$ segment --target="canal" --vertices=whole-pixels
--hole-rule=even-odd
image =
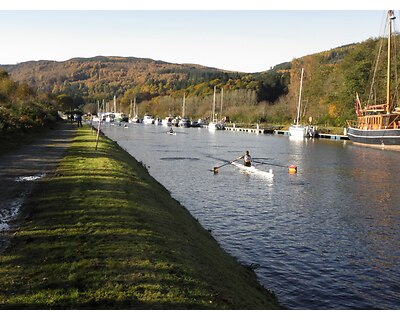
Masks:
[[[162,126],[133,124],[127,126],[103,125],[103,132],[149,168],[150,174],[167,188],[215,238],[224,249],[245,265],[253,265],[260,282],[266,287],[274,291],[283,305],[291,309],[400,309],[400,208],[399,204],[400,194],[399,174],[400,152],[380,150],[357,146],[348,141],[312,140],[293,140],[287,136],[255,134],[221,131],[211,133],[207,129],[191,128],[176,128],[177,135],[166,134],[167,128]],[[243,173],[232,165],[221,167],[218,174],[213,174],[212,169],[242,155],[248,149],[251,156],[264,164],[258,164],[258,168],[266,170],[273,169],[274,179]],[[297,165],[298,174],[288,174],[289,165]]]

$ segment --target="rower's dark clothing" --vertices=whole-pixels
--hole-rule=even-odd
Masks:
[[[251,162],[252,160],[250,155],[248,154],[250,153],[246,153],[244,156],[244,165],[248,167],[252,166],[251,165]]]

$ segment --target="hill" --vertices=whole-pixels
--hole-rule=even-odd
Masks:
[[[57,94],[62,93],[77,94],[90,99],[110,99],[115,95],[119,97],[130,89],[139,88],[144,100],[159,95],[167,95],[192,85],[215,79],[235,79],[240,78],[240,74],[193,64],[176,64],[144,58],[124,57],[110,57],[98,56],[91,58],[74,58],[63,62],[51,61],[30,61],[17,64],[1,66],[17,81],[22,81],[43,91],[51,91]]]
[[[276,81],[281,82],[281,75],[276,79],[268,73],[254,75],[228,71],[192,64],[176,64],[149,59],[129,57],[109,57],[100,56],[91,58],[76,58],[61,62],[53,61],[30,61],[17,64],[0,66],[9,73],[14,80],[25,83],[44,92],[52,92],[55,96],[67,95],[74,100],[70,103],[75,106],[104,100],[111,101],[115,95],[124,112],[129,112],[128,108],[131,100],[136,96],[138,103],[142,102],[140,109],[141,113],[150,111],[161,116],[169,112],[179,114],[179,110],[183,93],[187,94],[189,109],[191,97],[194,105],[190,111],[193,115],[202,116],[207,115],[211,109],[210,101],[214,86],[224,87],[225,93],[225,102],[234,101],[234,107],[246,105],[255,105],[261,101],[273,102],[285,93],[287,85],[283,82],[277,85]],[[169,105],[162,110],[157,106],[160,104]],[[265,94],[265,87],[270,87],[269,93]]]
[[[371,87],[370,76],[376,54],[382,39],[370,39],[363,42],[344,46],[298,58],[278,65],[264,72],[250,74],[234,72],[192,64],[176,64],[148,59],[129,57],[111,57],[75,58],[64,62],[48,61],[34,61],[2,66],[16,81],[25,82],[43,92],[52,92],[66,109],[81,105],[92,106],[86,111],[96,111],[101,104],[113,103],[113,97],[116,96],[119,110],[129,114],[131,102],[136,96],[140,115],[149,112],[161,117],[171,114],[181,115],[182,97],[186,94],[186,114],[195,117],[211,117],[213,86],[217,87],[217,94],[218,117],[229,116],[233,122],[247,122],[290,123],[295,116],[297,105],[301,67],[305,68],[305,76],[303,84],[303,122],[312,117],[314,124],[344,126],[347,119],[354,117],[354,104],[356,91],[362,96],[368,95],[368,91]],[[379,100],[385,85],[381,79],[374,84],[375,99]],[[378,67],[377,72],[383,71],[385,67]],[[398,35],[394,42],[399,43]],[[224,92],[222,105],[222,87]]]

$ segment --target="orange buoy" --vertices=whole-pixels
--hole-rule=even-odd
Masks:
[[[292,165],[290,166],[289,167],[289,173],[292,174],[297,173],[297,166],[293,165]]]

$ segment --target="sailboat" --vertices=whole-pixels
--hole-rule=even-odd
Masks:
[[[223,130],[224,128],[224,126],[217,122],[217,120],[215,117],[215,113],[216,95],[216,86],[214,86],[213,104],[212,107],[212,119],[210,123],[208,125],[208,129],[211,131],[219,130]],[[222,109],[222,106],[221,107]]]
[[[220,115],[222,118],[223,104],[223,95],[224,91],[222,87],[221,90],[221,102],[220,111]],[[223,119],[221,119],[218,123],[220,127],[221,130],[224,130],[225,128],[225,120]]]
[[[129,120],[130,123],[139,123],[140,121],[140,119],[138,115],[138,107],[136,105],[136,96],[134,97],[134,101],[132,113],[133,114],[135,115],[131,118]],[[131,110],[132,108],[132,100],[131,102]]]
[[[183,127],[190,127],[190,120],[186,117],[185,110],[185,94],[184,92],[182,107],[182,118],[179,120],[178,125],[178,126]]]
[[[356,96],[356,110],[357,120],[348,120],[347,134],[350,140],[357,143],[380,146],[391,146],[400,145],[400,108],[392,106],[391,95],[391,69],[392,25],[395,18],[393,10],[389,10],[387,16],[388,30],[387,57],[388,59],[387,64],[386,103],[375,105],[365,105],[363,108],[357,93]]]
[[[299,91],[299,95],[297,111],[296,122],[294,125],[290,125],[289,130],[290,137],[291,136],[301,138],[307,137],[309,136],[308,127],[300,124],[300,118],[301,104],[302,88],[304,72],[304,68],[302,68],[301,71],[300,87]]]
[[[212,105],[212,119],[208,126],[208,128],[210,131],[214,131],[217,130],[217,124],[215,118],[215,110],[216,92],[216,86],[214,86],[213,104]]]

